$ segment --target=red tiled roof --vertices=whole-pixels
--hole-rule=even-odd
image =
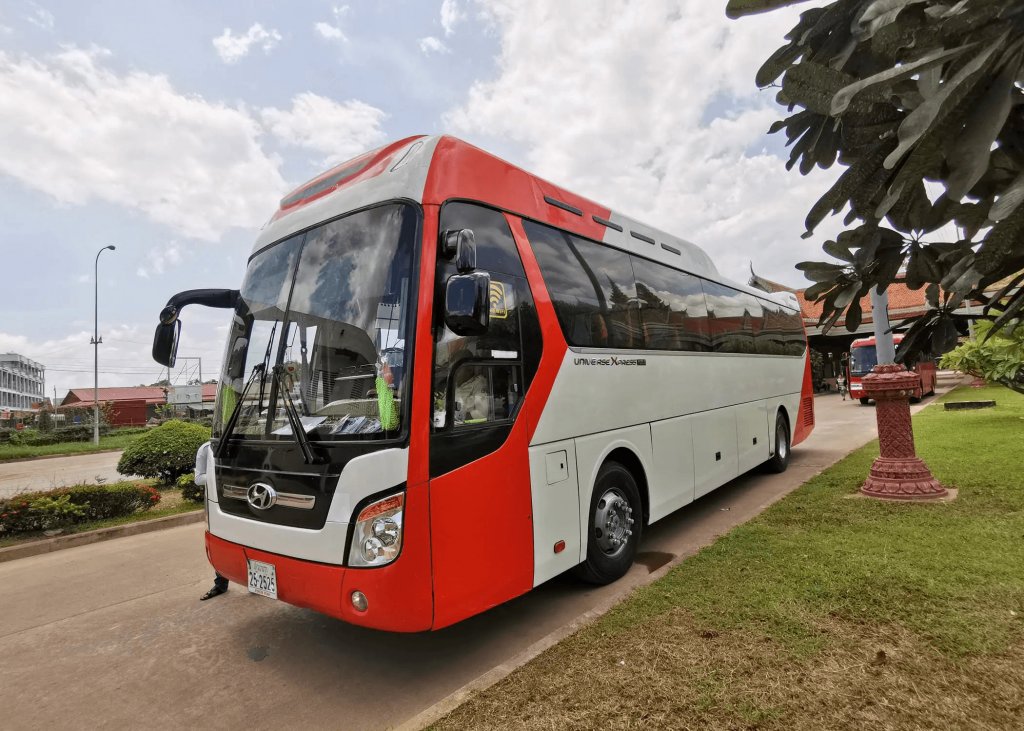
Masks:
[[[166,403],[166,395],[163,387],[155,386],[140,386],[136,387],[104,387],[98,389],[98,398],[101,403],[143,399],[148,404],[161,404]],[[70,390],[61,402],[62,406],[73,405],[91,405],[93,401],[93,388],[80,388]],[[216,399],[217,384],[203,384],[203,401],[212,401]]]
[[[916,291],[909,289],[904,282],[893,282],[888,289],[888,308],[890,320],[894,321],[922,314],[927,310],[926,296],[924,287]],[[803,316],[808,325],[816,325],[822,313],[822,301],[810,302],[804,298],[804,289],[795,291]],[[870,294],[863,297],[860,302],[863,314],[862,323],[872,323]],[[837,325],[845,325],[845,316],[837,320]]]

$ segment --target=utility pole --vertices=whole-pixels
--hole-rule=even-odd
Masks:
[[[94,265],[94,335],[91,342],[94,346],[94,416],[93,443],[99,446],[99,415],[98,392],[98,346],[102,341],[98,334],[98,260],[103,251],[116,249],[115,245],[109,245],[100,249],[96,255]]]

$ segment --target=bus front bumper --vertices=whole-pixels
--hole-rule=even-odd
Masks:
[[[389,566],[367,569],[354,569],[299,559],[259,550],[221,539],[207,531],[205,537],[207,557],[217,573],[244,587],[248,587],[248,560],[272,564],[276,571],[278,600],[297,606],[310,609],[356,625],[397,632],[415,632],[431,629],[433,609],[429,573],[415,577],[409,576],[409,560],[403,566],[403,555]],[[352,603],[352,593],[360,591],[367,599],[366,611],[358,611]]]

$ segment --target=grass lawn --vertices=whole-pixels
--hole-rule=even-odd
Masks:
[[[437,728],[602,728],[803,729],[875,728],[894,729],[1024,729],[1024,469],[1024,397],[1000,387],[954,391],[951,400],[996,399],[996,409],[947,412],[933,405],[914,418],[918,451],[944,485],[959,488],[959,499],[949,504],[903,504],[853,498],[878,450],[876,441],[857,451],[651,585],[638,590],[607,615],[546,652],[441,720]]]
[[[182,499],[180,489],[173,488],[160,490],[161,500],[153,509],[127,516],[94,521],[78,524],[63,530],[59,535],[66,535],[154,519],[202,509],[202,504],[193,503]],[[41,533],[25,533],[13,536],[0,538],[0,548],[49,538]],[[152,482],[145,480],[140,480],[137,482]]]
[[[91,442],[63,442],[51,445],[27,446],[4,444],[0,445],[0,461],[48,456],[69,455],[108,450],[122,449],[144,434],[136,433],[125,435],[112,434],[100,437],[100,443],[98,447]]]

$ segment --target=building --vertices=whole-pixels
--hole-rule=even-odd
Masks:
[[[13,353],[0,354],[0,411],[35,411],[44,399],[45,389],[45,369],[43,365],[24,356]]]
[[[139,386],[137,387],[104,387],[98,389],[98,399],[101,407],[109,403],[111,407],[110,420],[112,426],[144,425],[150,418],[157,416],[157,409],[168,404],[168,393],[164,386]],[[70,389],[58,408],[58,412],[79,412],[91,410],[94,406],[94,392],[92,388]],[[203,384],[202,389],[202,404],[186,407],[195,415],[202,413],[212,413],[217,391],[217,384]]]

